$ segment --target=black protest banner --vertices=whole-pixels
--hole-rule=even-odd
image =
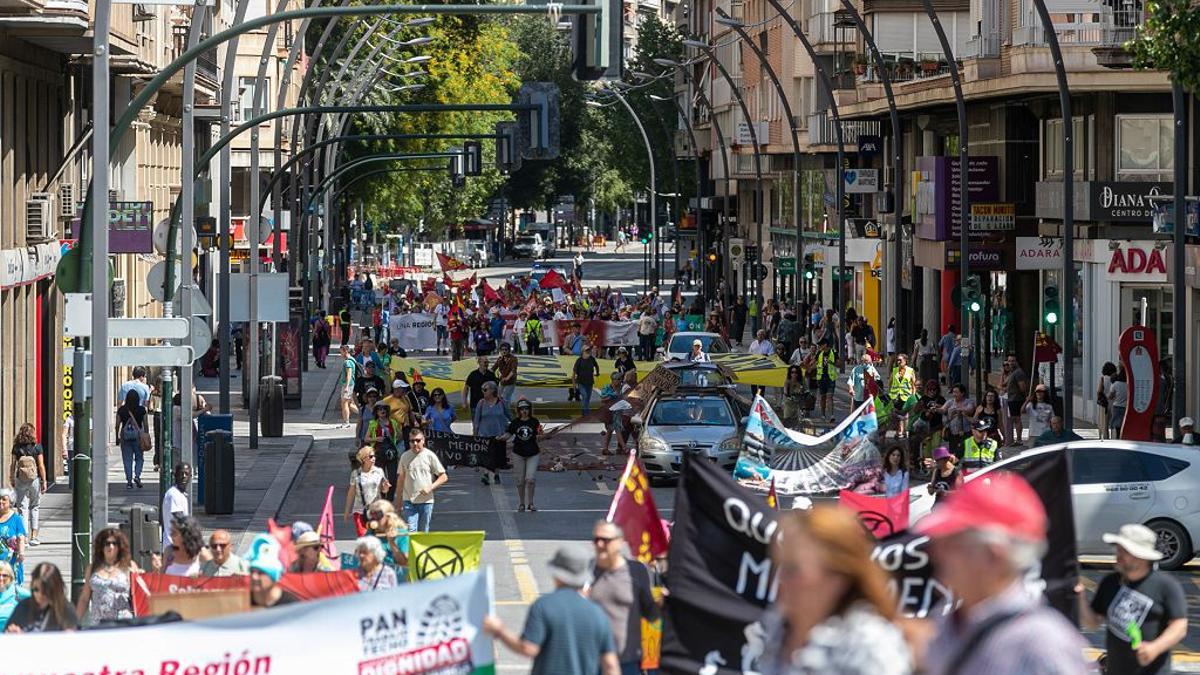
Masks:
[[[476,467],[495,468],[489,452],[490,439],[482,437],[452,433],[431,431],[426,434],[428,447],[434,451],[444,466]]]
[[[764,649],[760,617],[776,592],[768,546],[776,530],[776,512],[768,507],[760,495],[735,483],[730,475],[712,462],[687,460],[676,492],[675,515],[669,559],[668,592],[664,606],[664,622],[661,665],[664,671],[731,675],[756,671],[755,662]]]
[[[1012,466],[1013,470],[1028,482],[1041,499],[1048,517],[1047,549],[1039,565],[1028,571],[1023,582],[1026,589],[1033,594],[1043,594],[1050,605],[1074,622],[1076,606],[1073,590],[1078,576],[1076,546],[1067,454],[1061,451],[1033,454]],[[871,557],[892,576],[891,586],[898,603],[898,614],[912,618],[935,618],[949,613],[957,603],[951,591],[934,577],[934,567],[928,551],[929,538],[906,530],[880,540]],[[974,480],[986,480],[985,474]]]

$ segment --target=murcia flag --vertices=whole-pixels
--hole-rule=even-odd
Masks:
[[[446,255],[440,252],[436,254],[440,265],[443,271],[455,271],[467,269],[470,267],[455,257]]]
[[[669,539],[667,531],[656,507],[647,476],[636,455],[630,452],[626,467],[611,503],[606,519],[622,528],[631,551],[639,561],[648,564],[656,557],[667,554]]]

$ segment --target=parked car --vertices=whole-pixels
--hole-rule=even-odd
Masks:
[[[691,351],[693,341],[697,339],[701,340],[704,352],[708,354],[723,354],[731,352],[729,344],[720,334],[707,332],[693,331],[676,332],[672,337],[666,348],[664,357],[668,361],[675,359],[685,360]]]
[[[673,393],[661,392],[654,395],[640,414],[631,419],[635,429],[639,454],[651,482],[656,482],[677,478],[680,474],[684,455],[707,458],[732,473],[741,447],[744,425],[743,420],[748,410],[744,410],[728,389],[723,387],[690,388],[682,386]]]
[[[544,241],[539,233],[524,233],[518,235],[512,249],[514,254],[519,257],[528,257],[536,259],[543,258],[545,255],[546,249]]]
[[[1122,524],[1141,523],[1154,530],[1158,536],[1158,548],[1165,555],[1159,566],[1165,569],[1178,569],[1197,555],[1200,530],[1200,452],[1177,445],[1123,441],[1077,441],[1069,443],[1032,449],[966,476],[968,482],[994,471],[1005,470],[1020,474],[1030,469],[1038,460],[1059,452],[1070,452],[1071,485],[1078,555],[1112,555],[1112,546],[1101,541],[1103,533],[1117,531]],[[931,511],[934,500],[921,485],[912,488],[911,517],[914,521]]]
[[[467,244],[468,262],[472,268],[483,268],[490,265],[490,255],[488,243],[483,241],[471,241]]]

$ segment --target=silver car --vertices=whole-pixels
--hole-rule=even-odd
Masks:
[[[732,472],[740,450],[742,433],[741,415],[737,405],[726,393],[715,390],[697,390],[658,395],[652,399],[641,415],[632,419],[637,431],[637,443],[641,459],[649,477],[654,481],[677,478],[680,473],[684,456],[705,457]]]
[[[1048,453],[1069,452],[1072,481],[1072,496],[1078,555],[1112,555],[1112,546],[1101,541],[1105,532],[1116,532],[1122,524],[1142,523],[1158,533],[1158,549],[1165,554],[1160,566],[1165,569],[1177,569],[1197,555],[1200,542],[1200,451],[1178,445],[1113,440],[1109,441],[1079,441],[1033,449],[967,476],[965,480],[970,481],[991,471],[1006,470],[1021,474],[1039,457]],[[910,510],[914,521],[932,509],[933,499],[922,486],[913,486]]]

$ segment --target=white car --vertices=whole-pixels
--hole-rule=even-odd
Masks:
[[[544,241],[539,233],[523,233],[518,235],[513,245],[513,251],[514,255],[539,259],[545,257],[546,250]]]
[[[968,475],[964,480],[972,481],[993,471],[1005,470],[1020,474],[1051,453],[1068,452],[1071,470],[1072,496],[1078,555],[1112,555],[1112,546],[1101,541],[1103,533],[1117,531],[1122,524],[1142,523],[1157,533],[1159,550],[1165,554],[1160,566],[1164,569],[1178,569],[1197,555],[1200,542],[1200,451],[1180,445],[1113,440],[1109,441],[1078,441],[1032,449]],[[911,489],[910,515],[914,522],[932,510],[934,500],[922,484]]]
[[[693,340],[699,339],[702,343],[702,349],[707,355],[731,353],[729,345],[720,334],[708,332],[691,331],[675,332],[665,349],[664,360],[669,361],[673,359],[686,360],[692,349]]]

